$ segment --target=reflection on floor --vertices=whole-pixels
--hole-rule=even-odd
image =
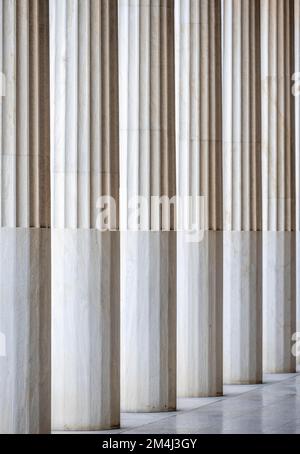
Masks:
[[[221,433],[226,434],[300,434],[300,373],[296,374],[278,374],[265,376],[264,385],[238,386],[234,385],[224,386],[224,396],[216,398],[188,399],[178,399],[178,412],[167,413],[139,414],[122,414],[121,429],[97,433],[102,434],[217,434]]]

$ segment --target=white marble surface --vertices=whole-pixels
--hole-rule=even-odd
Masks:
[[[223,255],[222,232],[223,228],[222,171],[222,130],[221,93],[222,89],[221,58],[221,2],[216,2],[185,0],[175,0],[175,40],[176,110],[177,191],[182,201],[183,210],[191,207],[190,201],[193,200],[193,207],[190,211],[190,219],[195,220],[197,198],[201,197],[203,209],[200,215],[199,238],[201,242],[187,243],[184,239],[184,231],[189,227],[182,224],[182,213],[178,211],[179,229],[183,231],[178,233],[178,303],[178,343],[178,396],[209,396],[222,394],[222,267]],[[201,230],[206,230],[203,240]]]
[[[263,232],[263,273],[264,277],[263,290],[263,365],[265,373],[282,373],[295,372],[296,368],[296,361],[291,351],[293,344],[292,337],[296,330],[296,307],[295,302],[296,282],[295,267],[296,255],[296,236],[295,232]]]
[[[173,1],[155,0],[119,0],[119,70],[120,120],[120,207],[122,232],[121,315],[121,407],[131,412],[146,411],[168,411],[176,408],[176,247],[175,216],[165,216],[165,210],[154,210],[153,197],[172,198],[176,193],[175,164],[175,105],[173,40],[174,36],[174,12]],[[134,219],[134,200],[142,201],[146,207],[139,219]]]
[[[120,359],[120,332],[119,257],[119,232],[102,232],[92,229],[53,229],[52,238],[53,281],[52,292],[52,416],[52,427],[56,430],[100,430],[118,426],[120,419],[119,365]]]
[[[222,357],[223,353],[222,296],[223,263],[222,248],[222,232],[206,231],[203,240],[198,243],[186,243],[184,232],[178,232],[178,253],[177,290],[178,294],[177,325],[178,332],[177,339],[178,360],[177,365],[177,379],[178,383],[177,392],[179,397],[203,397],[221,395],[223,391],[223,362]]]
[[[169,225],[164,212],[157,214],[151,205],[151,197],[174,197],[176,190],[175,116],[174,43],[174,2],[162,0],[119,0],[119,93],[120,127],[120,206],[122,229],[127,230],[137,229],[132,214],[132,204],[136,198],[142,198],[149,208],[147,215],[143,219],[142,230],[174,230],[174,215]]]
[[[299,273],[300,267],[300,233],[298,230],[296,233],[296,261],[297,259],[296,268],[297,272],[296,273],[296,297],[297,301],[296,310],[296,333],[297,331],[296,337],[297,341],[296,348],[296,362],[297,366],[300,366],[300,271]]]
[[[274,434],[278,433],[287,434],[300,434],[299,407],[299,394],[300,378],[299,374],[273,374],[264,376],[264,384],[258,385],[224,385],[224,397],[206,398],[178,399],[177,403],[178,411],[166,414],[161,413],[145,414],[122,413],[121,418],[121,429],[113,431],[99,432],[99,434],[187,434]]]
[[[52,202],[52,225],[56,228],[98,228],[97,220],[100,210],[99,197],[113,197],[118,214],[119,184],[119,130],[118,95],[117,0],[79,0],[51,0],[49,4],[50,16],[51,105],[51,136],[52,180],[51,192]],[[118,229],[119,225],[117,215],[114,223],[113,216],[109,219],[109,226]]]
[[[223,231],[224,241],[224,359],[224,383],[249,384],[261,383],[262,379],[262,232],[235,232]]]
[[[261,150],[261,63],[259,50],[260,42],[260,2],[249,0],[237,1],[223,0],[223,121],[224,207],[224,359],[224,383],[259,383],[262,379],[262,219]]]
[[[51,273],[50,258],[50,229],[18,228],[0,228],[0,332],[5,335],[6,343],[6,356],[0,357],[0,433],[18,434],[31,433],[35,434],[51,432],[51,296],[50,277]]]
[[[92,430],[115,427],[119,425],[120,411],[120,313],[120,279],[119,218],[119,123],[118,100],[118,53],[117,42],[118,0],[98,0],[88,1],[66,0],[53,0],[49,2],[50,16],[52,172],[53,263],[53,376],[52,423],[54,428]],[[99,222],[101,207],[108,213],[106,226]],[[112,198],[116,213],[103,204],[104,198]],[[96,229],[105,227],[117,230],[104,232]]]
[[[49,58],[48,41],[49,37],[48,4],[47,0],[41,0],[37,2],[12,0],[1,2],[1,15],[0,19],[1,37],[1,44],[0,71],[6,76],[6,96],[0,98],[0,116],[1,120],[0,133],[0,154],[1,158],[0,179],[0,225],[4,227],[48,227],[50,223],[50,153]]]
[[[6,356],[0,356],[0,433],[34,434],[50,432],[50,402],[51,299],[50,190],[50,150],[49,91],[49,28],[47,0],[0,1],[0,72],[4,75],[6,83],[5,96],[0,98],[0,303],[0,332],[5,335]]]
[[[263,344],[264,368],[266,372],[293,372],[295,368],[295,358],[291,356],[292,336],[296,329],[296,194],[295,168],[296,166],[294,125],[295,119],[294,97],[292,93],[292,76],[294,72],[294,26],[293,22],[294,2],[262,0],[261,5],[261,37],[262,107],[262,169],[263,237],[263,316],[264,320],[263,331]]]
[[[142,412],[149,412],[170,411],[176,409],[176,232],[140,232],[128,231],[121,234],[121,346],[121,407],[123,411]]]
[[[300,0],[294,0],[295,16],[295,72],[296,76],[294,88],[296,96],[295,99],[295,113],[296,155],[296,201],[297,199],[296,208],[296,227],[297,235],[296,239],[297,243],[297,258],[296,269],[300,270],[300,93],[299,89],[300,85],[299,83],[300,79],[299,72],[300,74]],[[300,276],[299,270],[296,274],[297,278],[297,319],[297,332],[300,333]],[[300,365],[300,350],[296,360],[298,365]],[[300,334],[298,336],[300,341]]]

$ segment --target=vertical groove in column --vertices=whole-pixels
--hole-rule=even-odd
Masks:
[[[0,70],[5,76],[5,94],[0,101],[0,236],[0,332],[4,334],[6,341],[6,355],[0,358],[0,433],[50,433],[51,403],[50,391],[51,379],[50,353],[51,349],[51,299],[50,194],[50,134],[49,89],[49,16],[47,0],[0,1],[1,40],[0,45]]]
[[[176,236],[174,215],[170,218],[165,210],[152,203],[153,197],[171,199],[175,194],[175,126],[174,49],[173,0],[119,0],[120,96],[121,215],[121,224],[126,231],[122,234],[122,273],[121,294],[122,306],[121,315],[122,375],[121,379],[122,409],[128,411],[167,411],[176,408]],[[142,216],[134,216],[137,210]]]
[[[202,235],[195,240],[187,231],[180,213],[179,219],[182,232],[178,232],[178,270],[177,274],[178,304],[178,395],[183,396],[196,397],[222,395],[222,336],[223,242],[222,159],[222,85],[221,62],[221,1],[217,0],[210,1],[176,0],[175,4],[177,80],[176,89],[177,119],[178,193],[183,207],[188,205],[188,197],[193,197],[194,204],[200,196],[204,207],[202,214]]]
[[[291,353],[291,339],[295,329],[296,292],[295,223],[295,155],[294,132],[294,98],[291,92],[291,79],[294,72],[294,1],[274,0],[261,0],[262,56],[262,160],[263,202],[263,248],[264,278],[263,289],[264,311],[264,369],[270,372],[292,372],[295,368],[295,359]]]
[[[224,131],[224,276],[224,382],[229,383],[260,383],[262,379],[262,234],[261,143],[261,84],[260,31],[260,0],[223,0],[223,59],[224,63],[223,76],[224,103],[223,107]]]
[[[117,0],[53,0],[50,5],[51,17],[51,62],[53,167],[53,288],[53,428],[60,430],[98,430],[116,427],[120,424],[120,400],[119,377],[120,370],[119,339],[119,286],[119,150],[118,91],[118,55]],[[107,219],[102,219],[103,212],[107,213]]]

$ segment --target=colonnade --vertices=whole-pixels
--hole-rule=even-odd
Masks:
[[[223,383],[251,384],[263,382],[263,372],[295,372],[296,359],[291,351],[296,330],[296,300],[299,296],[296,265],[299,261],[297,234],[299,227],[299,98],[293,96],[293,74],[299,70],[300,0],[0,0],[0,68],[5,85],[0,102],[0,318],[0,368],[0,433],[44,433],[53,430],[101,430],[120,426],[120,411],[147,412],[176,410],[176,397],[219,396],[223,391]],[[194,231],[180,221],[192,198],[191,218],[200,216],[200,226]]]

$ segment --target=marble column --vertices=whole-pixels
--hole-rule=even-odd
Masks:
[[[294,1],[276,0],[261,0],[262,100],[262,145],[263,243],[263,363],[265,372],[276,373],[295,372],[295,358],[291,352],[293,335],[296,330],[296,244],[295,221],[295,155],[294,132],[294,97],[291,89],[294,70]]]
[[[300,201],[300,127],[300,0],[294,0],[295,10],[294,9],[295,25],[295,73],[293,79],[293,84],[292,91],[295,98],[295,126],[296,148],[296,261],[296,269],[299,270],[300,262]],[[294,338],[296,351],[296,360],[298,367],[300,364],[300,348],[297,346],[300,345],[300,277],[299,272],[295,274],[297,275],[296,281],[297,289],[296,293],[297,299],[296,329],[297,333]]]
[[[0,0],[0,71],[6,87],[0,99],[0,329],[2,344],[0,355],[0,433],[11,434],[30,434],[49,433],[51,428],[51,298],[50,166],[49,55],[48,51],[49,33],[48,0],[4,1]]]
[[[118,201],[119,188],[118,71],[117,32],[117,0],[54,0],[50,2],[51,72],[52,135],[53,259],[53,338],[52,351],[53,371],[52,426],[54,430],[100,430],[119,426],[120,421],[119,384],[120,366],[119,309],[119,260]]]
[[[174,10],[173,0],[119,0],[120,93],[121,217],[122,233],[121,250],[121,408],[125,411],[157,412],[176,409],[176,239],[174,206],[169,216],[168,206],[175,194],[175,101],[174,78],[174,52],[173,48],[174,34],[173,18]],[[161,202],[164,208],[157,206]]]
[[[261,147],[261,103],[260,4],[260,0],[223,0],[223,124],[224,195],[224,383],[253,384],[262,382],[262,238]]]
[[[176,71],[178,192],[180,199],[180,207],[178,219],[178,254],[177,287],[178,365],[177,369],[178,395],[185,397],[201,397],[222,395],[222,344],[223,253],[222,186],[222,152],[221,27],[221,1],[217,0],[175,0]],[[200,210],[200,221],[194,233],[182,219],[190,203],[192,207],[189,218],[194,219],[196,210]]]

